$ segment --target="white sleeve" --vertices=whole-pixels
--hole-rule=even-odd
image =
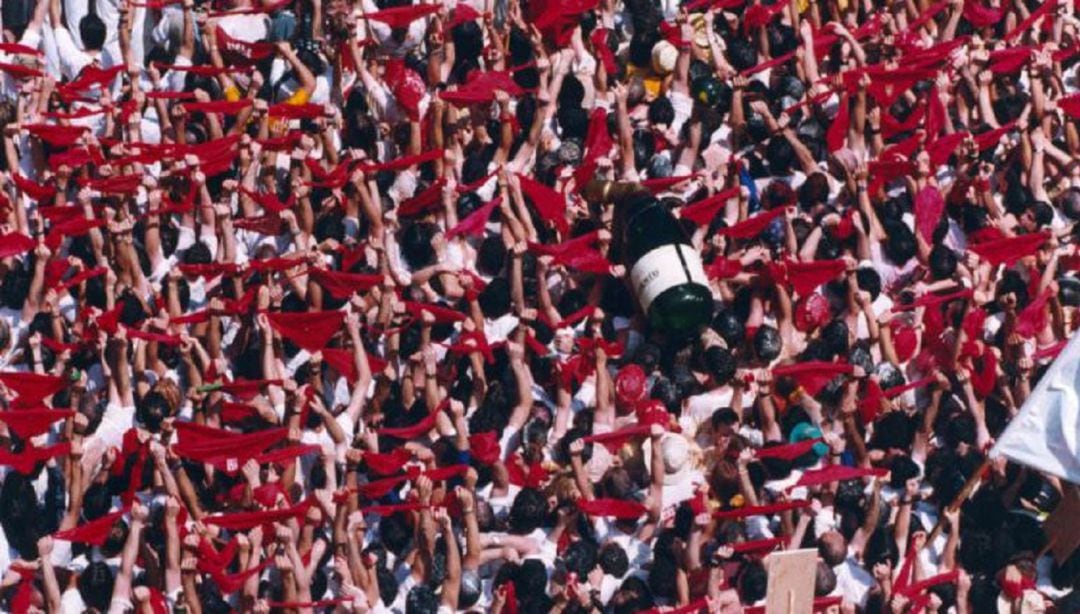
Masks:
[[[85,54],[76,44],[69,30],[63,27],[53,27],[53,34],[58,53],[60,66],[63,76],[69,79],[74,79],[78,74],[89,62]]]

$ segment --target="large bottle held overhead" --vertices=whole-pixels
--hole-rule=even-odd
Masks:
[[[638,192],[615,200],[617,226],[621,226],[621,260],[628,270],[633,292],[652,325],[670,334],[678,336],[696,333],[711,320],[713,308],[713,298],[699,253],[694,249],[678,221],[666,207],[650,194]]]

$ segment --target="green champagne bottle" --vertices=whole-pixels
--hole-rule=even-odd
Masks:
[[[622,228],[621,260],[629,272],[633,293],[653,326],[671,335],[680,336],[695,334],[707,325],[713,314],[713,298],[699,253],[694,249],[678,221],[666,207],[650,194],[640,192],[615,201]]]

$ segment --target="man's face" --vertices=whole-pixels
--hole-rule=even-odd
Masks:
[[[735,431],[731,425],[721,424],[713,430],[713,444],[715,448],[715,453],[719,454],[726,450],[730,444]]]

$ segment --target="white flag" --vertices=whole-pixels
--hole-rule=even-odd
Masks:
[[[1004,456],[1016,462],[1080,485],[1080,398],[1077,393],[1080,388],[1080,333],[1073,337],[1051,365],[1024,403],[1018,414],[1003,432],[990,452],[991,457]]]

